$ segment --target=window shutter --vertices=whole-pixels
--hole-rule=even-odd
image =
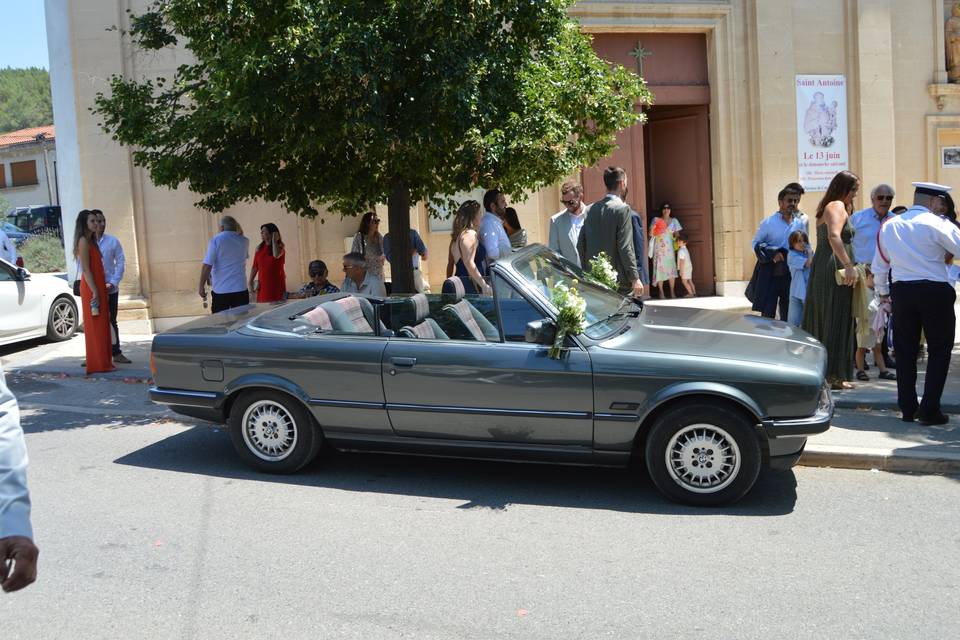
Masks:
[[[10,166],[11,172],[11,186],[15,187],[20,186],[38,184],[36,160],[28,160],[30,161],[11,162]]]

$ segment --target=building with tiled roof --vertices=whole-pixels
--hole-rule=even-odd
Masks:
[[[0,133],[0,195],[14,207],[34,205],[59,205],[56,170],[55,126],[51,125]]]

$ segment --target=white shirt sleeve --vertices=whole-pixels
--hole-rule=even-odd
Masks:
[[[871,266],[871,270],[874,276],[874,283],[876,292],[880,295],[885,296],[889,295],[889,280],[890,264],[884,257],[885,253],[882,249],[882,237],[878,233],[877,246]]]
[[[28,458],[22,430],[19,419],[19,409],[15,398],[6,385],[0,368],[0,538],[15,536],[33,537],[30,519],[30,499],[26,481]]]
[[[215,264],[217,252],[217,237],[215,237],[210,240],[203,262],[203,263],[207,265],[212,266]]]
[[[114,279],[115,278],[113,282],[114,286],[118,286],[120,281],[121,281],[125,272],[125,255],[122,246],[117,239],[116,248]]]

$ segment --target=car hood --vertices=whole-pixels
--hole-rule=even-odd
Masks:
[[[807,333],[786,323],[748,314],[647,305],[638,318],[630,320],[630,329],[602,343],[602,348],[626,351],[636,351],[755,362],[781,366],[788,365],[825,370],[826,354],[824,347]]]

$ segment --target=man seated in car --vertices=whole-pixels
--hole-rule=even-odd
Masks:
[[[343,270],[346,277],[341,292],[359,293],[382,297],[386,297],[386,290],[383,281],[375,275],[368,273],[364,256],[357,252],[351,252],[343,256]]]
[[[287,294],[288,299],[299,299],[338,292],[341,290],[327,280],[328,273],[328,269],[325,263],[321,260],[312,260],[308,266],[308,273],[310,280],[302,286],[299,291]]]

